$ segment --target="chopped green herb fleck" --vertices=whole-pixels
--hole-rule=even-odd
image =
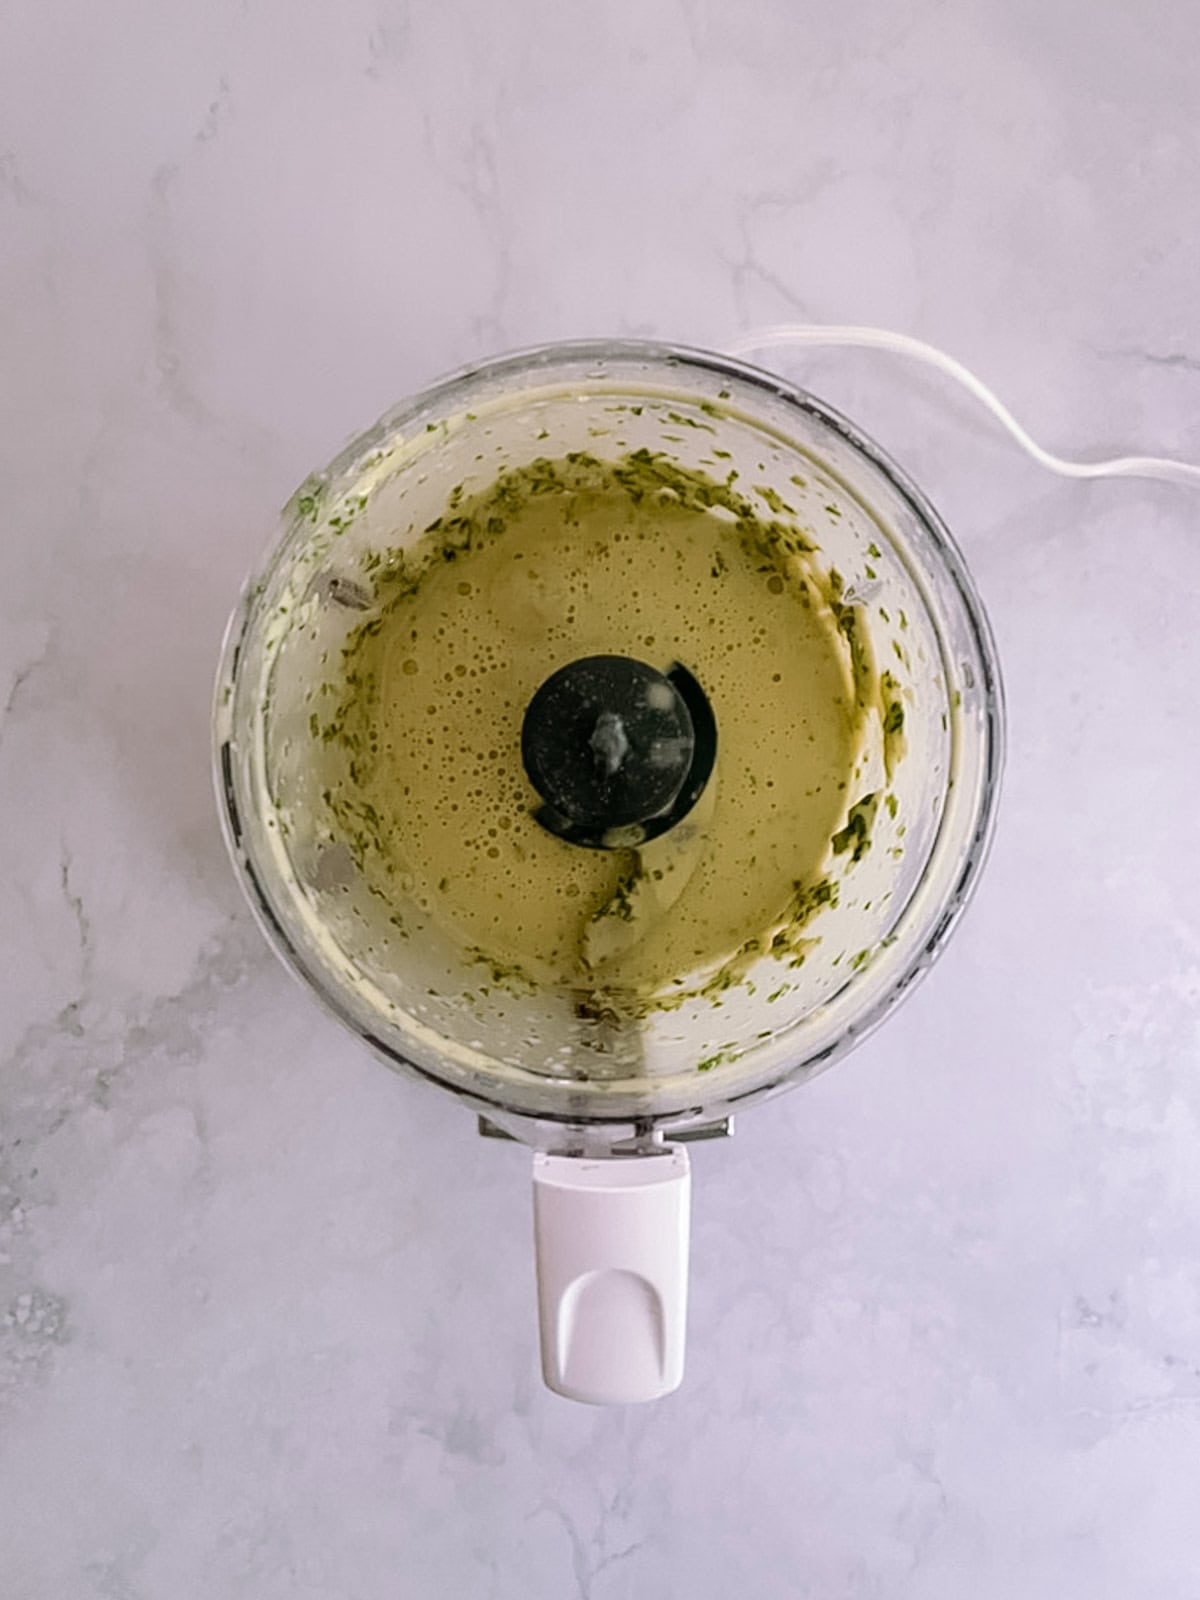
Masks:
[[[851,853],[851,864],[857,864],[870,848],[870,831],[875,819],[878,803],[878,795],[873,792],[866,795],[849,809],[846,826],[834,834],[831,843],[835,854]]]

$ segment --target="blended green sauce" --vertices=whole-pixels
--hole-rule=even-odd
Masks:
[[[372,891],[394,905],[397,924],[414,901],[464,951],[502,975],[622,999],[634,1010],[720,979],[763,952],[794,963],[804,959],[806,919],[838,893],[828,876],[833,855],[856,860],[868,844],[878,798],[854,792],[866,718],[880,713],[880,685],[857,614],[794,522],[761,513],[788,509],[643,450],[612,464],[581,453],[507,472],[479,495],[451,494],[447,511],[410,550],[368,557],[363,576],[369,604],[310,720],[331,839],[346,843]],[[710,786],[690,817],[661,839],[640,850],[591,851],[543,831],[519,752],[522,721],[531,697],[552,672],[581,656],[627,653],[664,671],[681,661],[701,683],[717,716],[718,758]]]

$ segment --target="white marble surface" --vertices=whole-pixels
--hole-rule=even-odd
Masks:
[[[917,474],[955,525],[991,607],[1007,669],[1013,743],[1000,837],[980,899],[941,967],[893,1024],[821,1082],[744,1118],[735,1143],[698,1150],[690,1371],[683,1391],[655,1407],[598,1413],[548,1396],[536,1376],[525,1156],[481,1141],[451,1101],[390,1074],[315,1010],[264,949],[226,868],[209,793],[209,685],[225,614],[284,497],[349,434],[422,381],[477,355],[545,338],[619,331],[711,344],[778,317],[878,322],[934,339],[975,364],[1048,443],[1079,452],[1128,446],[1200,457],[1200,13],[1191,0],[814,2],[319,0],[11,0],[0,15],[0,1053],[0,1592],[6,1600],[601,1600],[742,1595],[820,1600],[1192,1600],[1200,1590],[1200,854],[1197,842],[1200,501],[1182,487],[1060,484],[1026,463],[959,397],[882,355],[804,356],[781,365],[857,416]]]

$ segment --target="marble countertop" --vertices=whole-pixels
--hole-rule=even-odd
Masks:
[[[682,1391],[653,1407],[595,1411],[550,1396],[537,1378],[526,1152],[480,1141],[461,1107],[388,1072],[312,1006],[265,950],[223,857],[207,771],[209,694],[221,631],[240,582],[295,484],[376,413],[445,369],[507,347],[572,335],[647,334],[710,346],[779,318],[874,323],[930,338],[977,368],[1047,445],[1082,455],[1134,448],[1200,459],[1200,12],[1189,0],[936,3],[656,0],[484,3],[14,0],[0,17],[0,930],[0,1591],[6,1600],[597,1600],[747,1596],[821,1600],[1194,1600],[1200,1589],[1200,850],[1197,837],[1200,501],[1179,485],[1061,483],[1022,458],[967,399],[889,355],[779,355],[777,365],[853,415],[911,469],[957,531],[992,612],[1008,681],[1012,747],[999,837],[980,896],[942,964],[900,1015],[834,1073],[743,1118],[734,1142],[697,1148],[690,1368]]]

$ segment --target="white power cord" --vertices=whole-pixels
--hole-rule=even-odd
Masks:
[[[883,350],[922,362],[952,378],[978,400],[1032,458],[1051,471],[1069,478],[1090,479],[1122,476],[1152,478],[1200,487],[1200,465],[1176,460],[1145,456],[1128,456],[1092,462],[1073,461],[1051,453],[1038,444],[983,381],[961,363],[938,348],[909,335],[872,327],[845,325],[781,324],[757,329],[726,344],[726,353],[741,357],[772,348],[795,346],[849,346]]]

